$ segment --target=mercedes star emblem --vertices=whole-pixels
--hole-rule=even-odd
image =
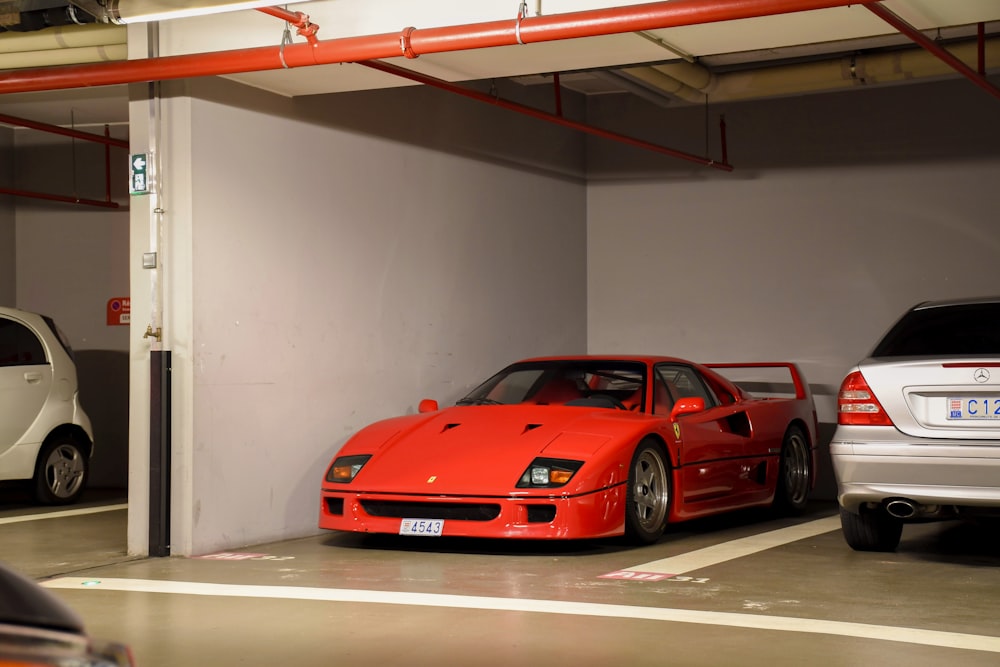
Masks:
[[[989,371],[985,368],[978,368],[974,373],[974,378],[976,382],[983,383],[989,381],[990,377]]]

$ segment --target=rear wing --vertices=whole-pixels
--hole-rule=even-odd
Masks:
[[[727,370],[722,375],[741,388],[757,396],[786,396],[791,395],[800,400],[811,400],[811,393],[802,373],[796,364],[791,362],[753,362],[749,363],[712,363],[703,365],[715,371]]]

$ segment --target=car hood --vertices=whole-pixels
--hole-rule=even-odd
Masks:
[[[372,453],[372,457],[351,484],[351,490],[419,494],[509,495],[533,459],[539,456],[587,461],[611,442],[630,441],[648,422],[647,416],[603,408],[517,405],[513,406],[463,406],[444,409],[434,413],[403,418],[374,426],[359,432],[339,454]],[[587,474],[582,469],[571,485],[559,491],[571,492]]]

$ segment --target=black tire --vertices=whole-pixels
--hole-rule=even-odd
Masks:
[[[627,541],[636,544],[650,544],[657,541],[663,534],[668,520],[671,497],[671,484],[670,471],[665,452],[660,444],[653,440],[648,439],[640,442],[633,455],[629,470],[625,508],[625,533]]]
[[[89,461],[85,451],[76,438],[68,434],[60,434],[52,437],[43,444],[38,456],[33,483],[35,499],[41,504],[52,505],[70,504],[76,502],[84,490],[89,475]]]
[[[812,461],[810,444],[804,431],[799,426],[791,425],[787,430],[783,439],[780,457],[779,469],[773,506],[780,512],[793,514],[801,513],[806,507],[812,486]]]
[[[853,549],[859,551],[886,552],[894,551],[900,542],[903,525],[902,521],[893,517],[880,507],[874,509],[860,508],[860,513],[856,514],[840,507],[840,515],[843,535],[848,545]]]

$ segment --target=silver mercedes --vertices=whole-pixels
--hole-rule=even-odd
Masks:
[[[867,551],[893,551],[898,547],[904,523],[969,516],[1000,515],[1000,297],[920,303],[906,312],[879,341],[870,354],[847,373],[838,395],[838,424],[830,448],[837,484],[844,539],[853,549]]]

